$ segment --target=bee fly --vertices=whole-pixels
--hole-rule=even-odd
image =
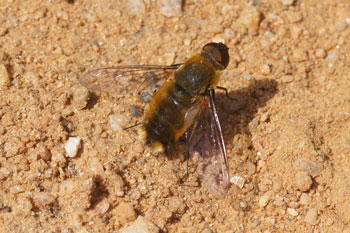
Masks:
[[[222,43],[211,42],[203,46],[202,51],[188,59],[185,63],[172,65],[141,65],[119,66],[94,70],[80,78],[80,83],[90,90],[115,93],[122,95],[133,93],[136,89],[139,94],[146,88],[160,86],[146,107],[139,135],[146,145],[150,145],[154,152],[166,152],[181,136],[185,134],[188,146],[188,156],[195,156],[198,160],[198,165],[203,173],[203,184],[213,196],[219,199],[224,198],[229,187],[229,170],[225,145],[221,127],[215,104],[215,89],[221,73],[229,64],[228,48]]]

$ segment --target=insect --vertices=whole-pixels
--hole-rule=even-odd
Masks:
[[[141,65],[119,66],[93,70],[80,78],[80,83],[90,90],[95,91],[116,93],[122,95],[133,93],[141,93],[148,88],[159,87],[146,107],[139,133],[141,139],[156,152],[168,152],[170,148],[181,136],[185,134],[188,147],[187,153],[188,159],[191,155],[196,160],[199,168],[203,173],[203,184],[213,196],[219,199],[224,198],[229,187],[229,169],[225,144],[220,123],[215,104],[215,91],[221,72],[229,65],[229,57],[228,48],[222,43],[211,42],[203,46],[202,51],[181,64],[169,65]]]

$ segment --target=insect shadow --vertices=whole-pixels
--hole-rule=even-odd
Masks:
[[[266,79],[262,80],[258,80],[246,87],[238,90],[229,91],[228,96],[236,100],[229,100],[224,92],[216,91],[216,103],[221,123],[224,133],[224,137],[226,144],[226,146],[231,148],[235,147],[234,142],[234,136],[239,133],[245,136],[249,140],[243,142],[241,146],[254,152],[255,151],[250,140],[251,134],[249,125],[254,118],[259,109],[265,106],[268,101],[273,98],[278,91],[278,83],[272,79]],[[253,161],[257,161],[255,157],[248,158]],[[256,153],[250,153],[251,156],[256,156]],[[244,145],[244,143],[248,143],[248,145]],[[269,119],[265,120],[269,122]]]

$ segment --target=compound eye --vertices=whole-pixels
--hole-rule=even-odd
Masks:
[[[218,43],[212,42],[203,46],[202,52],[210,54],[214,60],[222,66],[224,70],[228,65],[229,61],[229,58],[228,49],[226,45],[222,43]]]

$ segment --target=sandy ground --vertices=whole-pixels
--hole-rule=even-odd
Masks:
[[[350,232],[350,130],[350,2],[346,0],[302,1],[285,0],[237,1],[186,1],[182,11],[180,2],[163,0],[158,2],[146,0],[114,1],[105,0],[47,1],[32,1],[0,0],[0,232],[233,232]],[[231,187],[225,200],[217,200],[202,186],[192,167],[185,183],[186,162],[183,156],[169,158],[163,155],[155,156],[135,138],[133,131],[114,131],[108,119],[113,114],[129,115],[130,106],[137,104],[137,98],[90,93],[77,82],[80,76],[94,68],[125,64],[169,64],[181,62],[198,52],[202,46],[211,41],[225,42],[230,49],[231,61],[220,82],[237,101],[229,101],[222,92],[218,94],[218,109],[224,130],[231,176],[239,179]],[[79,152],[70,156],[65,149],[69,137],[81,137]]]

